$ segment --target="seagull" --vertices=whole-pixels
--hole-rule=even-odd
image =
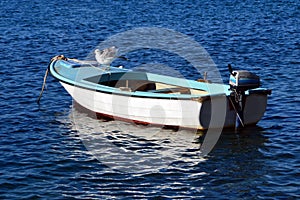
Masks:
[[[122,58],[123,59],[128,60],[128,59],[122,56],[117,56],[118,50],[119,49],[115,46],[114,46],[107,48],[103,50],[95,49],[94,54],[95,52],[95,57],[97,61],[100,65],[103,65],[110,66],[114,59],[118,58]]]

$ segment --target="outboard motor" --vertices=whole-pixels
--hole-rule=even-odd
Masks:
[[[232,91],[231,95],[230,100],[235,111],[237,115],[236,118],[236,128],[238,128],[242,126],[244,126],[244,109],[246,97],[244,92],[250,89],[258,88],[260,85],[260,77],[250,72],[245,70],[241,70],[233,71],[231,66],[232,65],[228,64],[228,68],[230,73],[230,77],[229,82],[231,92]],[[233,98],[234,100],[231,99]]]

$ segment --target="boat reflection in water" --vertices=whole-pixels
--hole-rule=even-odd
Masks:
[[[231,129],[226,129],[222,131],[221,136],[217,134],[214,136],[212,131],[195,131],[184,129],[177,129],[167,128],[148,125],[139,125],[132,123],[116,120],[104,118],[99,118],[96,114],[85,109],[74,102],[70,115],[72,123],[72,127],[78,134],[83,143],[89,152],[103,164],[112,170],[130,173],[140,173],[144,174],[172,169],[186,170],[191,169],[198,169],[198,174],[205,175],[207,170],[203,164],[209,161],[216,164],[220,169],[225,168],[228,159],[243,163],[240,159],[244,160],[246,156],[252,164],[257,162],[256,159],[262,159],[263,156],[261,152],[267,139],[264,135],[264,129],[258,126],[254,126],[241,129],[239,133]],[[210,152],[204,148],[207,148],[214,151]]]
[[[93,155],[103,164],[114,170],[133,173],[138,172],[161,170],[172,166],[172,162],[186,162],[190,164],[195,165],[206,160],[201,153],[201,139],[204,135],[204,131],[180,130],[176,130],[169,128],[160,127],[148,125],[139,125],[122,121],[102,118],[99,120],[95,114],[82,109],[85,109],[75,104],[70,115],[73,127],[78,133],[80,138],[87,149]]]

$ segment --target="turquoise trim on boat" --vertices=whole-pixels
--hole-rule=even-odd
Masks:
[[[71,60],[66,61],[64,60],[56,60],[50,64],[50,72],[58,80],[68,84],[94,91],[108,93],[132,96],[136,97],[149,98],[183,99],[189,99],[210,96],[230,95],[229,85],[213,83],[197,82],[197,81],[167,76],[144,72],[139,72],[113,67],[103,67],[83,62],[81,63]],[[209,93],[197,94],[189,94],[167,93],[151,92],[151,90],[147,91],[123,91],[118,88],[105,85],[99,83],[113,81],[118,81],[121,80],[130,80],[147,81],[155,83],[160,83],[177,87],[206,91]],[[264,89],[260,88],[258,89],[262,90]]]

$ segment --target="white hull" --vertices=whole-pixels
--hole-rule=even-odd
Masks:
[[[229,101],[225,96],[221,96],[212,100],[212,104],[208,101],[186,100],[149,98],[126,96],[127,95],[112,94],[99,92],[77,87],[61,82],[63,86],[76,102],[85,108],[94,112],[118,118],[119,119],[125,119],[128,121],[160,125],[176,126],[195,129],[219,128],[226,127],[235,127],[236,114]],[[250,94],[246,99],[246,103],[244,113],[244,125],[255,124],[263,117],[267,104],[267,94]]]

